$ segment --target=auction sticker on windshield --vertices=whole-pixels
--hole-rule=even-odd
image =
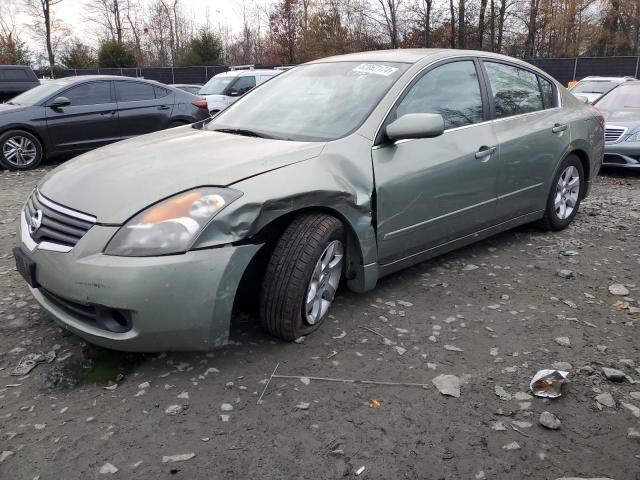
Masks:
[[[384,65],[374,64],[360,64],[352,70],[354,72],[387,76],[391,75],[399,69],[397,68]]]

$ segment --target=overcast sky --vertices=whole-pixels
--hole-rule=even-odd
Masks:
[[[241,17],[240,13],[243,1],[250,5],[255,3],[264,4],[269,0],[260,0],[256,3],[249,0],[180,0],[183,10],[187,16],[196,20],[200,26],[207,23],[207,18],[213,27],[227,24],[233,33],[240,31],[241,23]],[[86,12],[85,6],[88,0],[64,0],[59,4],[53,6],[54,15],[68,25],[72,30],[73,34],[82,39],[90,40],[83,35],[90,33],[93,24],[86,22],[84,16]],[[0,0],[0,9],[9,7],[16,10],[18,24],[24,25],[32,20],[21,11],[22,0]],[[141,0],[142,3],[150,0]]]

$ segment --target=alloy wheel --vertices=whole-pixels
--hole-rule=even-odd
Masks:
[[[566,219],[571,216],[578,202],[580,191],[580,181],[579,172],[577,168],[573,166],[568,166],[562,173],[558,179],[554,204],[557,217],[562,220]]]
[[[305,314],[305,320],[310,325],[314,325],[321,320],[326,314],[334,299],[341,275],[344,253],[344,248],[341,240],[334,240],[328,244],[319,258],[316,264],[306,293]]]
[[[18,135],[6,140],[3,146],[3,154],[6,161],[15,166],[20,167],[25,167],[32,163],[37,158],[37,150],[33,141],[26,137]]]

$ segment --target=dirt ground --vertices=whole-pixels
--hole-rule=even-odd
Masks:
[[[51,167],[27,173],[0,172],[0,476],[4,480],[116,478],[120,479],[334,479],[554,479],[565,477],[640,479],[640,382],[640,204],[640,174],[608,172],[600,176],[572,227],[554,235],[530,227],[520,228],[383,279],[374,291],[359,295],[342,289],[326,325],[303,342],[284,344],[263,333],[253,318],[241,317],[235,322],[232,345],[216,352],[136,355],[98,349],[56,326],[38,307],[16,272],[12,255],[20,207],[29,192]],[[560,399],[546,400],[530,396],[529,381],[537,370],[554,366],[571,369]],[[54,361],[41,363],[25,377],[9,375],[25,354],[56,352]],[[462,382],[459,398],[442,395],[431,381],[440,374],[455,375]],[[312,377],[424,384],[408,386],[329,382]],[[554,413],[562,424],[556,431],[540,426],[539,418],[542,411]],[[603,375],[603,366],[624,371],[623,382],[612,382]],[[277,374],[306,378],[272,378],[260,405],[258,399],[277,364]],[[623,283],[622,296],[610,293],[609,286]],[[562,250],[575,250],[578,256],[561,256]]]

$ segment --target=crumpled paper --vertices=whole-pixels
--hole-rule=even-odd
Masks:
[[[533,394],[538,397],[555,398],[562,396],[561,388],[569,373],[570,372],[552,369],[544,369],[537,372],[532,379],[530,383],[530,388]]]

